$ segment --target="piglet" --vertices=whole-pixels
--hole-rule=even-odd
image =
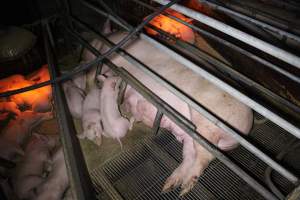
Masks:
[[[64,193],[69,186],[69,182],[63,151],[61,147],[59,147],[54,154],[52,158],[52,169],[49,174],[45,181],[39,186],[37,187],[36,192],[37,196],[33,199],[40,200],[61,200],[63,196]]]
[[[53,116],[51,112],[42,113],[38,113],[33,111],[25,111],[20,113],[20,115],[16,117],[16,119],[10,121],[6,127],[2,130],[2,132],[0,136],[0,140],[4,140],[13,143],[17,146],[18,145],[23,145],[24,141],[29,135],[30,134],[32,129],[40,123],[45,120],[50,120]]]
[[[17,104],[15,102],[11,102],[10,101],[6,102],[0,102],[0,112],[7,112],[14,113],[16,115],[20,115],[21,113],[19,109]]]
[[[63,83],[63,87],[65,94],[66,100],[71,114],[74,118],[81,119],[82,115],[82,109],[83,103],[85,96],[84,91],[78,87],[71,81],[66,81],[68,82]]]
[[[124,137],[128,130],[132,128],[132,120],[130,121],[126,118],[122,117],[118,108],[117,100],[118,98],[119,91],[119,87],[121,82],[121,78],[116,76],[106,78],[102,75],[100,75],[97,77],[99,81],[103,81],[103,85],[100,97],[100,107],[103,125],[104,130],[103,134],[107,137],[118,139],[120,142],[120,138]]]
[[[47,166],[51,163],[50,150],[55,147],[58,143],[58,136],[47,136],[38,134],[34,134],[30,139],[25,149],[25,155],[22,159],[17,165],[15,171],[12,182],[14,187],[14,190],[19,199],[31,199],[35,197],[35,191],[36,187],[42,183],[44,179],[43,177],[43,173],[46,169]]]
[[[78,137],[82,139],[86,138],[93,141],[94,142],[98,145],[101,145],[101,138],[102,130],[101,121],[100,100],[100,96],[101,90],[95,86],[94,86],[87,95],[83,103],[83,112],[82,121],[83,133],[79,134]]]

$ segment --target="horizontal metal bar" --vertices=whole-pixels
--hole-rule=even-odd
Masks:
[[[268,43],[253,36],[223,23],[210,17],[203,14],[177,4],[172,6],[172,10],[173,9],[201,22],[228,35],[233,37],[255,48],[263,51],[279,59],[284,61],[297,68],[300,69],[300,58],[297,56]],[[169,3],[169,0],[154,0],[154,1],[163,5]]]
[[[159,75],[151,70],[150,68],[134,57],[124,50],[120,48],[121,49],[115,51],[123,57],[129,62],[141,70],[153,79],[166,88],[185,102],[191,106],[200,113],[213,123],[235,138],[240,144],[270,166],[281,174],[289,180],[294,183],[298,182],[298,178],[293,174],[284,168],[275,161],[273,160],[263,152],[250,143],[232,128],[227,125],[223,121],[223,120],[218,117],[203,106],[195,101],[178,89],[177,90],[174,86]],[[114,46],[114,43],[110,41],[101,34],[96,32],[88,27],[78,20],[72,18],[76,26],[76,24],[80,25],[93,33],[103,42],[109,47]],[[97,56],[99,56],[95,49],[90,50]],[[142,35],[144,37],[148,37],[143,34]]]
[[[151,25],[146,25],[149,27],[159,33],[165,35],[176,40],[176,42],[173,46],[178,46],[181,48],[187,49],[204,60],[211,64],[216,68],[224,73],[229,75],[233,77],[233,79],[237,80],[242,83],[249,87],[254,88],[256,89],[256,93],[262,94],[262,96],[268,96],[268,97],[273,99],[276,103],[278,102],[283,106],[297,113],[298,111],[300,114],[300,108],[296,105],[268,89],[257,83],[251,79],[232,68],[227,64],[210,55],[204,51],[190,44],[177,39],[173,36]]]
[[[261,58],[250,52],[232,43],[212,34],[207,31],[196,26],[186,22],[167,13],[162,14],[181,23],[204,35],[209,38],[214,40],[248,57],[253,60],[254,60],[279,73],[298,83],[300,83],[300,78],[289,72],[281,68],[266,60]],[[156,10],[156,8],[138,0],[131,0],[151,10]]]
[[[228,157],[219,150],[201,135],[193,129],[190,128],[180,119],[184,117],[165,102],[157,96],[150,90],[146,87],[123,68],[119,68],[109,61],[106,58],[104,62],[124,80],[139,92],[143,96],[152,103],[155,107],[162,107],[161,111],[168,117],[173,121],[180,127],[196,141],[214,155],[230,169],[245,181],[260,194],[267,199],[273,199],[271,200],[278,199],[262,185],[244,171],[238,166],[231,161]]]
[[[300,37],[296,35],[292,34],[288,32],[275,27],[260,21],[252,18],[245,15],[229,9],[218,4],[212,2],[208,0],[198,0],[198,2],[205,4],[214,9],[222,12],[223,13],[235,16],[236,17],[243,19],[256,25],[269,30],[280,35],[282,37],[286,36],[284,37],[290,38],[298,42],[300,42]]]
[[[82,44],[90,51],[96,56],[98,57],[102,55],[93,47],[78,34],[72,31],[68,28],[65,29]],[[186,126],[190,127],[191,129],[195,129],[195,127],[189,120],[184,117],[185,118],[180,118],[182,119],[180,120],[184,122]],[[158,107],[159,110],[164,109],[163,107]],[[160,106],[159,104],[158,106]]]
[[[80,144],[76,136],[76,131],[70,113],[66,104],[66,100],[61,86],[57,83],[55,83],[52,88],[53,94],[53,98],[55,103],[56,109],[56,116],[58,120],[60,131],[60,136],[64,153],[66,164],[68,171],[69,182],[70,182],[72,189],[72,194],[75,195],[76,199],[89,200],[96,199],[96,198],[84,159],[81,149]],[[43,25],[43,34],[46,54],[50,75],[51,79],[55,79],[57,72],[56,67],[55,69],[56,63],[52,49],[49,42],[50,32],[50,28],[46,28],[47,25]],[[49,31],[47,35],[47,30]]]
[[[225,155],[220,151],[213,145],[202,136],[197,133],[194,128],[188,127],[185,121],[187,119],[181,114],[179,113],[150,90],[146,87],[123,68],[118,67],[109,60],[105,58],[103,61],[113,71],[117,74],[124,80],[137,90],[137,91],[159,109],[159,111],[167,116],[184,130],[194,139],[200,144],[213,154],[222,162],[251,186],[263,196],[268,199],[276,199],[276,197],[254,179],[245,172],[239,167],[235,164]],[[96,56],[101,56],[100,52],[93,47],[88,43],[79,35],[77,33],[77,40],[81,43],[88,49]]]
[[[170,4],[163,6],[149,16],[142,22],[136,27],[130,31],[126,37],[115,46],[106,52],[100,57],[88,63],[80,64],[75,67],[72,71],[50,80],[37,84],[27,87],[22,88],[15,90],[0,93],[0,98],[28,91],[52,84],[65,81],[73,76],[89,69],[95,64],[102,60],[104,58],[108,56],[123,45],[134,36],[150,21],[156,16],[158,15],[166,9],[180,0],[173,0]]]
[[[199,75],[215,85],[231,95],[254,110],[261,114],[275,123],[285,129],[292,134],[297,137],[300,138],[300,132],[299,128],[289,122],[263,106],[242,93],[225,82],[214,76],[193,63],[177,53],[149,37],[143,34],[142,33],[141,37],[150,42],[160,49],[167,53],[176,60],[184,65]]]

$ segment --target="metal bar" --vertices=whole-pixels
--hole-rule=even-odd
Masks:
[[[215,156],[229,168],[245,181],[259,193],[267,199],[278,199],[274,195],[263,186],[250,176],[238,166],[235,164],[225,155],[207,140],[202,136],[196,132],[194,128],[188,126],[185,121],[186,119],[183,115],[179,113],[168,104],[146,87],[129,73],[123,68],[118,67],[105,57],[103,61],[109,68],[117,74],[134,88],[143,96],[162,112],[178,125],[188,134],[201,145],[205,148]],[[87,43],[82,39],[80,35],[78,35],[77,39],[84,42],[83,45],[85,45],[93,54],[101,56],[100,52]]]
[[[129,62],[141,70],[153,79],[159,83],[192,107],[200,113],[217,126],[219,127],[232,136],[242,145],[248,150],[258,157],[277,171],[294,183],[298,182],[298,178],[290,172],[281,166],[275,161],[273,160],[263,152],[250,143],[232,128],[230,127],[221,119],[197,102],[192,99],[187,95],[180,91],[171,84],[140,61],[122,49],[120,49],[116,52],[123,57]],[[77,24],[81,25],[88,30],[94,33],[103,42],[110,47],[115,44],[107,39],[102,35],[90,29],[85,25],[79,21],[73,18],[75,26]],[[84,44],[85,46],[89,45],[89,49],[92,48],[92,53],[93,51],[97,57],[99,55],[93,47],[88,44]]]
[[[286,21],[282,19],[276,18],[273,16],[269,14],[256,9],[251,8],[253,7],[246,6],[237,2],[231,3],[233,2],[227,2],[223,1],[222,3],[228,8],[241,12],[247,15],[260,20],[267,22],[267,23],[275,26],[285,30],[295,32],[295,30],[290,29],[290,28]]]
[[[297,56],[279,48],[275,46],[265,42],[255,37],[223,23],[219,21],[200,13],[188,8],[176,4],[171,7],[173,9],[186,15],[199,21],[200,22],[205,24],[224,33],[237,39],[247,44],[265,52],[279,59],[284,61],[297,68],[300,69],[300,58]],[[163,5],[165,5],[171,1],[167,0],[154,0],[154,1]]]
[[[300,78],[289,72],[275,65],[268,61],[257,56],[250,52],[245,50],[238,46],[212,34],[205,30],[188,23],[167,13],[162,14],[181,23],[187,26],[212,39],[220,43],[225,45],[230,48],[264,65],[269,68],[274,70],[279,73],[285,76],[298,83],[300,83]],[[156,10],[156,8],[138,0],[131,0],[133,1],[152,10]]]
[[[102,6],[103,6],[106,11],[115,18],[129,30],[133,28],[131,25],[121,18],[118,17],[118,15],[116,15],[110,7],[105,4],[102,0],[98,0],[98,1],[101,5]]]
[[[207,140],[193,129],[189,128],[186,124],[182,122],[180,118],[185,118],[179,113],[176,114],[177,111],[175,110],[165,102],[157,96],[131,75],[123,68],[119,68],[109,61],[110,60],[105,59],[105,63],[123,79],[127,82],[134,88],[142,95],[154,105],[157,107],[162,107],[162,112],[173,121],[180,127],[195,140],[215,156],[229,168],[241,178],[245,181],[260,194],[267,199],[273,199],[271,200],[278,199],[274,195],[263,186],[250,176],[238,166],[231,161],[230,159]]]
[[[82,44],[96,56],[98,57],[101,56],[101,55],[98,50],[97,50],[93,47],[78,34],[67,28],[65,29]],[[189,120],[184,117],[180,119],[182,120],[180,121],[183,121],[185,125],[191,128],[191,129],[195,129],[195,127]],[[163,109],[163,107],[158,107],[159,110]],[[177,110],[176,113],[178,114]]]
[[[229,9],[218,4],[212,2],[208,0],[198,0],[198,2],[205,4],[214,9],[226,14],[232,15],[250,22],[256,25],[269,30],[275,33],[276,33],[282,37],[284,37],[284,36],[292,39],[298,42],[300,42],[300,37],[283,30],[280,30],[280,29],[265,23],[247,16],[245,15]]]
[[[173,0],[170,4],[162,6],[156,11],[149,16],[141,23],[136,27],[130,31],[126,37],[117,44],[102,55],[94,60],[88,63],[84,64],[80,64],[78,65],[70,72],[54,79],[37,84],[27,87],[2,93],[0,93],[0,98],[2,97],[6,97],[11,95],[20,93],[39,88],[50,84],[54,84],[65,80],[73,76],[91,68],[92,66],[111,54],[123,45],[134,36],[148,23],[156,16],[163,12],[166,9],[174,4],[180,0]]]
[[[152,130],[154,135],[157,135],[158,132],[160,127],[161,120],[163,116],[163,114],[158,108],[153,125],[153,130]]]
[[[198,56],[204,60],[211,64],[215,67],[220,70],[224,73],[228,74],[234,78],[232,79],[235,79],[241,82],[249,87],[254,88],[258,91],[255,91],[261,93],[265,96],[268,96],[282,104],[283,106],[287,107],[295,112],[299,112],[300,114],[300,108],[296,105],[292,103],[268,89],[257,83],[256,82],[235,70],[225,63],[210,55],[204,51],[190,44],[177,39],[173,36],[151,25],[146,25],[149,27],[159,33],[162,34],[166,35],[176,41],[175,45],[179,46],[179,47],[191,50]]]
[[[57,111],[56,116],[58,119],[60,130],[60,136],[62,143],[68,174],[69,179],[71,184],[73,196],[77,199],[87,200],[96,199],[93,189],[92,185],[83,156],[78,139],[77,140],[75,128],[70,113],[66,104],[66,101],[61,85],[57,83],[55,83],[52,88],[53,92],[53,96]],[[43,25],[43,34],[48,65],[51,79],[53,79],[57,76],[56,61],[53,54],[53,50],[49,43],[49,37],[48,37],[46,25]]]
[[[115,18],[116,17],[112,15],[107,13],[96,7],[90,3],[84,0],[79,1],[85,6],[104,16],[108,18],[117,24],[124,29],[128,31],[132,30],[130,29],[132,28],[129,28],[125,25]]]
[[[178,54],[172,50],[156,41],[149,37],[143,34],[140,37],[148,41],[153,44],[160,49],[167,53],[176,60],[184,65],[202,77],[215,85],[234,97],[251,108],[272,121],[276,124],[280,126],[285,129],[292,134],[297,137],[300,138],[300,129],[285,119],[279,116],[273,112],[253,100],[242,93],[225,82],[214,76],[193,63],[182,56]]]

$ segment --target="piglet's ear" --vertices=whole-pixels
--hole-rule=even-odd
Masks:
[[[103,81],[101,82],[105,81],[106,77],[102,75],[98,75],[97,77],[98,81]]]

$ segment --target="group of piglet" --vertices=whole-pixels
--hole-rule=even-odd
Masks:
[[[51,111],[51,87],[48,86],[35,90],[10,96],[10,97],[0,99],[1,132],[0,137],[0,157],[15,164],[10,166],[4,165],[0,165],[0,180],[7,196],[14,199],[59,200],[63,198],[68,199],[72,198],[68,192],[69,184],[63,152],[59,142],[59,138],[57,134],[49,135],[33,133],[36,126],[42,122],[53,118],[53,114]],[[38,70],[27,76],[19,75],[14,75],[0,80],[1,85],[0,88],[1,92],[28,86],[48,80],[50,76],[46,65]]]
[[[96,75],[96,69],[92,69],[86,74],[81,74],[71,80],[64,83],[63,86],[67,103],[71,114],[73,118],[81,119],[83,132],[77,135],[81,139],[86,138],[101,146],[102,139],[102,135],[106,137],[117,139],[121,145],[120,138],[124,137],[128,130],[132,129],[133,119],[129,120],[121,115],[118,105],[118,97],[122,80],[120,77],[113,75],[112,71],[106,68],[105,72],[100,75]]]
[[[58,137],[57,135],[49,136],[38,134],[33,134],[30,138],[25,148],[25,154],[17,164],[12,177],[12,183],[15,195],[20,199],[45,200],[51,200],[72,199],[72,197],[68,189],[69,183],[62,147],[59,144]]]

